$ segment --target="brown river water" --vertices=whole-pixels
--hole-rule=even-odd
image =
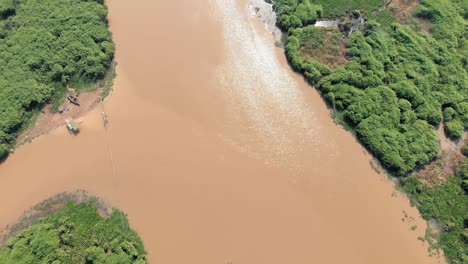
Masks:
[[[12,223],[31,206],[59,192],[84,188],[126,212],[132,225],[144,240],[150,263],[250,264],[275,263],[398,263],[423,264],[444,262],[428,256],[427,246],[416,238],[424,235],[426,224],[404,196],[396,191],[392,181],[372,170],[369,162],[371,158],[349,133],[333,123],[328,110],[317,92],[289,69],[281,49],[275,48],[273,39],[262,23],[249,16],[247,1],[221,0],[137,0],[108,0],[110,22],[117,48],[116,59],[118,63],[114,93],[101,105],[82,119],[82,133],[74,138],[62,127],[18,149],[7,161],[0,165],[0,228]],[[109,117],[109,128],[106,134],[101,115],[104,107]]]

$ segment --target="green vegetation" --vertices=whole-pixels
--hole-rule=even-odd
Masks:
[[[438,237],[438,244],[444,251],[448,259],[453,263],[460,264],[467,263],[468,259],[468,158],[466,158],[460,163],[455,176],[451,177],[444,183],[441,186],[429,187],[420,182],[414,177],[409,177],[402,180],[401,184],[404,190],[408,193],[411,200],[419,209],[423,217],[428,220],[434,219],[442,229]]]
[[[343,54],[341,48],[343,41],[343,34],[339,31],[334,29],[322,28],[316,28],[312,25],[303,28],[303,30],[301,33],[301,47],[299,50],[300,55],[306,60],[309,59],[313,59],[319,62],[332,66],[338,64],[340,65],[346,63],[346,59],[343,58]]]
[[[322,10],[320,5],[311,4],[309,0],[300,1],[294,0],[289,0],[283,5],[276,5],[276,12],[278,16],[278,24],[281,28],[286,30],[290,28],[294,28],[306,26],[315,23],[318,17],[321,16]]]
[[[352,127],[360,141],[374,154],[389,171],[397,175],[405,175],[434,159],[439,150],[438,142],[434,127],[442,122],[448,134],[455,138],[460,137],[468,126],[468,41],[467,6],[458,0],[423,0],[416,9],[412,26],[398,23],[396,9],[390,8],[380,11],[376,11],[385,1],[371,0],[351,1],[289,0],[278,0],[273,3],[278,16],[278,24],[285,32],[285,53],[292,67],[303,74],[309,82],[317,87],[335,110],[343,113],[343,119],[347,126]],[[351,25],[345,23],[340,26],[342,33],[333,33],[335,40],[331,41],[327,39],[324,29],[316,28],[311,24],[321,16],[340,16],[345,21],[351,21],[360,14],[364,15],[367,22],[347,38]],[[321,59],[317,54],[335,54],[340,39],[346,43],[346,64],[338,66],[328,60]],[[421,30],[423,23],[431,24],[430,33]],[[327,42],[335,44],[329,44],[329,53],[322,50]]]
[[[468,7],[463,0],[440,0],[400,1],[395,4],[406,4],[405,14],[401,14],[397,7],[391,6],[378,10],[388,1],[382,0],[358,0],[354,1],[340,0],[274,0],[274,8],[278,16],[277,25],[286,33],[283,37],[286,55],[293,69],[303,74],[307,80],[319,90],[334,110],[333,114],[346,129],[351,130],[358,138],[381,162],[386,169],[398,176],[404,176],[433,160],[439,151],[439,145],[434,127],[442,122],[448,135],[453,138],[460,138],[468,127]],[[468,263],[468,162],[466,158],[459,166],[456,174],[440,186],[428,187],[412,176],[402,179],[402,187],[418,207],[425,219],[434,219],[443,230],[438,234],[429,234],[428,237],[437,236],[436,246],[440,246],[451,263]],[[342,21],[338,28],[317,28],[312,24],[321,17],[337,17]],[[360,24],[359,16],[364,16],[365,24]],[[467,142],[461,152],[468,153]],[[340,52],[342,46],[346,46],[346,52]]]
[[[332,0],[334,1],[326,0],[272,0],[275,6],[275,10],[278,16],[278,23],[280,27],[287,30],[291,27],[300,27],[315,23],[316,18],[324,17],[329,18],[338,17],[349,11],[358,10],[368,13],[385,4],[386,0],[355,0],[351,1],[347,0]]]
[[[13,144],[18,133],[31,117],[35,109],[41,109],[43,104],[49,101],[57,102],[61,99],[66,91],[66,84],[87,86],[104,78],[112,62],[114,53],[114,45],[107,27],[107,9],[101,0],[0,0],[0,142],[0,159],[6,156]]]
[[[127,264],[141,264],[146,263],[145,252],[141,241],[135,232],[129,229],[127,220],[122,213],[116,210],[106,219],[99,215],[95,204],[87,203],[77,204],[70,202],[63,208],[35,223],[7,241],[3,248],[0,248],[0,263],[9,264],[32,264],[51,263],[55,264],[66,263],[109,264],[114,263]]]
[[[468,157],[468,136],[467,139],[466,137],[462,147],[461,151],[463,155]]]
[[[328,18],[341,16],[341,15],[350,10],[359,10],[368,13],[379,8],[379,7],[384,5],[388,1],[384,0],[351,0],[353,1],[347,0],[315,0],[311,1],[323,7],[323,16]]]

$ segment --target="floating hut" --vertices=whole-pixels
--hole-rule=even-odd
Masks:
[[[69,131],[73,134],[77,134],[79,132],[80,128],[78,122],[74,121],[76,120],[70,119],[72,120],[69,119],[65,120],[66,126]]]

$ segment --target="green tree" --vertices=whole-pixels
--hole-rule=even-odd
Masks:
[[[114,46],[111,36],[107,28],[107,9],[101,0],[0,0],[0,141],[0,159],[6,156],[12,146],[18,133],[31,117],[33,112],[38,110],[60,90],[65,89],[66,84],[85,83],[93,83],[104,77],[113,60]],[[5,134],[9,137],[1,136]]]
[[[146,259],[143,245],[135,232],[128,228],[128,222],[121,212],[116,211],[108,218],[102,218],[98,213],[94,204],[79,204],[69,203],[62,209],[46,217],[8,240],[5,246],[0,249],[0,263],[11,264],[87,263],[104,264],[146,264]]]

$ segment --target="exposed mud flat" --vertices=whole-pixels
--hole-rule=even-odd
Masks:
[[[275,48],[272,35],[260,21],[250,16],[248,2],[228,0],[196,1],[190,0],[176,1],[142,0],[138,1],[112,0],[109,4],[111,30],[117,45],[117,74],[113,95],[103,104],[110,120],[108,130],[102,124],[101,108],[90,113],[83,119],[80,136],[72,137],[61,127],[21,148],[0,166],[0,227],[13,223],[27,208],[57,193],[77,189],[86,189],[127,213],[131,224],[143,239],[151,263],[368,263],[439,263],[438,259],[428,257],[427,248],[417,237],[424,235],[425,223],[403,195],[394,196],[394,185],[383,176],[377,175],[369,166],[370,157],[351,135],[333,123],[328,110],[319,95],[289,69],[282,50]],[[403,211],[415,220],[402,223]]]

